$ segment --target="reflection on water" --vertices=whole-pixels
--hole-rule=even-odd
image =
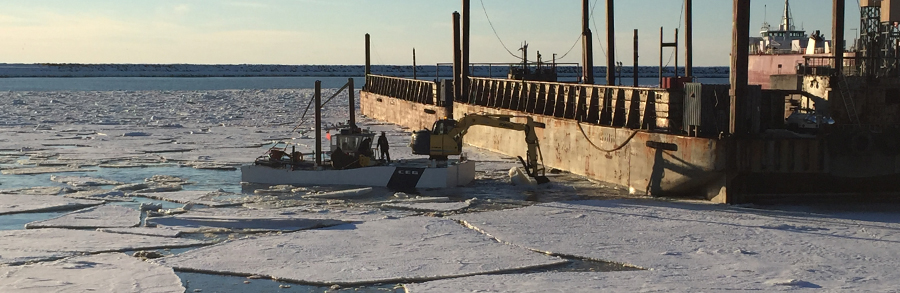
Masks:
[[[270,279],[251,279],[244,277],[215,275],[186,272],[175,272],[181,279],[186,292],[299,292],[350,292],[373,293],[385,293],[389,292],[400,293],[405,291],[401,285],[385,285],[352,287],[344,288],[336,287],[333,289],[330,287],[302,285],[274,281]],[[202,291],[195,291],[198,289]]]

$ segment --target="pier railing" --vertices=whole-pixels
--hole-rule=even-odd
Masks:
[[[566,119],[575,119],[592,124],[640,129],[651,129],[680,131],[683,102],[681,94],[660,89],[590,85],[566,83],[544,82],[482,78],[470,78],[469,93],[458,98],[456,102],[487,107],[511,110]]]
[[[368,75],[366,78],[365,90],[369,92],[381,95],[388,96],[408,101],[430,105],[441,105],[440,101],[436,98],[437,88],[435,82],[403,78],[374,75]]]

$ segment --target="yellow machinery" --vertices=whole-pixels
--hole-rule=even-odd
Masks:
[[[525,131],[525,139],[527,146],[527,159],[518,158],[525,168],[526,172],[540,184],[550,182],[545,175],[543,166],[537,161],[541,158],[538,138],[535,132],[536,127],[545,127],[542,123],[535,122],[531,117],[525,116],[499,115],[470,114],[458,120],[444,119],[435,122],[432,129],[414,132],[410,144],[414,154],[421,155],[429,155],[432,160],[446,161],[449,155],[460,155],[462,146],[463,137],[471,126],[477,125],[521,131]],[[526,118],[526,123],[511,122],[510,118]]]

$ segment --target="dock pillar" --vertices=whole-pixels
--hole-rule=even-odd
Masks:
[[[594,67],[593,56],[593,37],[590,28],[590,0],[583,0],[582,35],[583,55],[582,62],[583,66],[582,71],[582,82],[585,84],[595,84],[593,69]]]
[[[606,72],[607,85],[611,86],[615,84],[616,77],[615,40],[614,15],[614,6],[613,4],[614,0],[606,0],[607,14],[607,44],[608,42],[607,51],[607,74]]]
[[[458,12],[454,12],[452,17],[453,25],[453,100],[458,101],[469,102],[466,100],[462,100],[462,83],[461,79],[462,73],[462,64],[461,44],[460,19],[460,15]]]
[[[321,81],[317,80],[315,83],[314,101],[315,111],[315,135],[316,139],[315,146],[315,162],[317,167],[322,165],[322,155],[321,114]]]
[[[639,84],[639,77],[638,73],[639,69],[638,61],[639,57],[639,48],[638,29],[634,29],[634,42],[633,65],[633,86],[638,88]]]
[[[692,23],[692,0],[685,0],[685,55],[685,77],[692,77],[693,75],[692,71],[693,61],[693,54]]]
[[[731,98],[730,103],[730,114],[729,129],[731,134],[737,136],[745,134],[749,129],[749,124],[747,112],[748,80],[750,8],[750,0],[733,0],[733,32],[732,49],[730,69],[730,94]]]
[[[468,97],[469,93],[470,53],[470,0],[462,0],[461,29],[461,68],[460,72],[461,86],[460,84],[461,95]]]
[[[834,61],[834,66],[835,72],[838,76],[842,75],[843,71],[844,42],[845,36],[844,32],[845,26],[845,1],[841,0],[833,0],[833,33],[832,50]]]
[[[357,129],[356,123],[355,110],[355,101],[354,78],[348,78],[348,89],[349,111],[349,120],[348,124],[351,129]]]
[[[370,34],[366,33],[368,34],[365,34],[365,75],[367,75],[371,74],[371,64],[370,43]]]

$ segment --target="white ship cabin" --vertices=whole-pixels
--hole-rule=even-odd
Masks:
[[[751,37],[750,46],[750,54],[826,54],[830,53],[829,41],[825,41],[821,34],[817,31],[811,35],[807,35],[803,29],[797,30],[793,23],[789,0],[785,0],[784,11],[781,24],[774,31],[768,22],[764,22],[760,32],[760,37]]]

